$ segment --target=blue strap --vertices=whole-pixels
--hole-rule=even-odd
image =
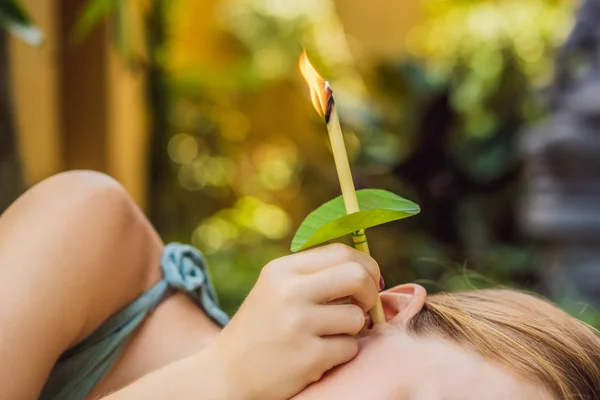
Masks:
[[[228,315],[219,308],[218,299],[209,275],[204,258],[200,252],[192,246],[175,243],[171,243],[166,246],[162,259],[162,267],[165,281],[173,288],[186,293],[206,312],[208,316],[221,326],[225,326],[229,321]]]
[[[223,327],[229,320],[228,316],[219,308],[218,300],[202,255],[195,247],[172,242],[164,247],[161,263],[164,279],[119,312],[110,318],[81,343],[63,353],[53,369],[43,389],[40,400],[82,400],[102,379],[114,364],[132,336],[143,321],[162,300],[170,287],[188,294],[200,308],[204,310],[211,319]]]

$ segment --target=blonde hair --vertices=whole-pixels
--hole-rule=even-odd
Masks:
[[[542,385],[559,399],[600,399],[600,340],[594,330],[546,301],[531,295],[511,290],[478,290],[471,292],[433,295],[429,297],[423,309],[409,322],[408,331],[416,336],[431,335],[440,336],[478,352],[490,362],[509,368],[519,376]]]

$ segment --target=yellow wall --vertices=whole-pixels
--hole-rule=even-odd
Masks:
[[[27,179],[31,184],[65,169],[86,168],[107,172],[122,182],[139,204],[145,205],[148,141],[144,109],[144,78],[141,72],[133,72],[124,66],[120,57],[115,52],[109,32],[104,26],[97,28],[83,44],[74,46],[69,43],[71,27],[84,0],[23,0],[35,21],[45,33],[46,39],[41,47],[33,48],[16,39],[11,40],[11,53],[14,91],[21,148]],[[416,1],[360,0],[336,0],[337,9],[355,56],[361,65],[368,66],[380,59],[399,55],[403,50],[407,32],[421,16],[421,6]],[[185,12],[195,16],[187,27],[177,30],[184,33],[184,37],[175,38],[175,44],[201,46],[192,54],[201,53],[217,65],[228,54],[210,11],[219,0],[208,0],[202,2],[184,1]]]
[[[28,182],[36,182],[64,169],[64,162],[60,132],[59,82],[60,68],[58,57],[59,48],[57,34],[57,13],[56,2],[52,0],[23,0],[36,22],[44,32],[46,37],[43,45],[39,47],[32,47],[15,38],[11,39],[11,70],[13,77],[13,87],[17,127],[20,133],[20,150]]]
[[[402,54],[406,47],[405,43],[406,37],[415,24],[424,17],[424,9],[421,1],[413,0],[334,0],[338,15],[346,33],[352,51],[359,64],[369,66],[382,59],[393,57],[397,57]]]
[[[13,37],[11,43],[11,63],[17,126],[19,131],[20,149],[27,180],[31,185],[59,171],[71,169],[92,169],[106,172],[118,179],[141,205],[145,204],[146,130],[144,126],[143,103],[144,80],[142,72],[134,72],[126,68],[115,53],[111,38],[104,26],[98,27],[81,45],[70,44],[71,26],[85,0],[23,0],[35,22],[44,32],[46,39],[42,46],[33,48]]]
[[[108,103],[108,113],[107,160],[106,171],[121,182],[140,206],[144,207],[146,203],[145,199],[147,187],[147,159],[149,147],[144,103],[145,81],[142,71],[134,72],[125,66],[119,54],[115,51],[114,47],[110,47],[109,56],[107,85]]]

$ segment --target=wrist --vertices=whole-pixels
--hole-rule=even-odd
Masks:
[[[220,350],[216,341],[195,355],[198,372],[203,375],[205,379],[210,380],[211,384],[211,390],[210,397],[207,398],[223,400],[255,400],[257,399],[248,388],[244,387],[242,380],[235,373],[233,367],[227,360]]]

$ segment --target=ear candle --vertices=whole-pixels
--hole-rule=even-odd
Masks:
[[[360,211],[343,136],[338,114],[333,96],[333,92],[329,84],[322,79],[310,63],[304,52],[300,60],[300,68],[309,86],[313,103],[320,115],[324,117],[329,136],[338,177],[347,214],[355,213]],[[367,239],[364,229],[352,234],[354,247],[358,250],[370,255]],[[378,296],[376,304],[370,311],[371,318],[374,324],[386,322],[380,297]]]

